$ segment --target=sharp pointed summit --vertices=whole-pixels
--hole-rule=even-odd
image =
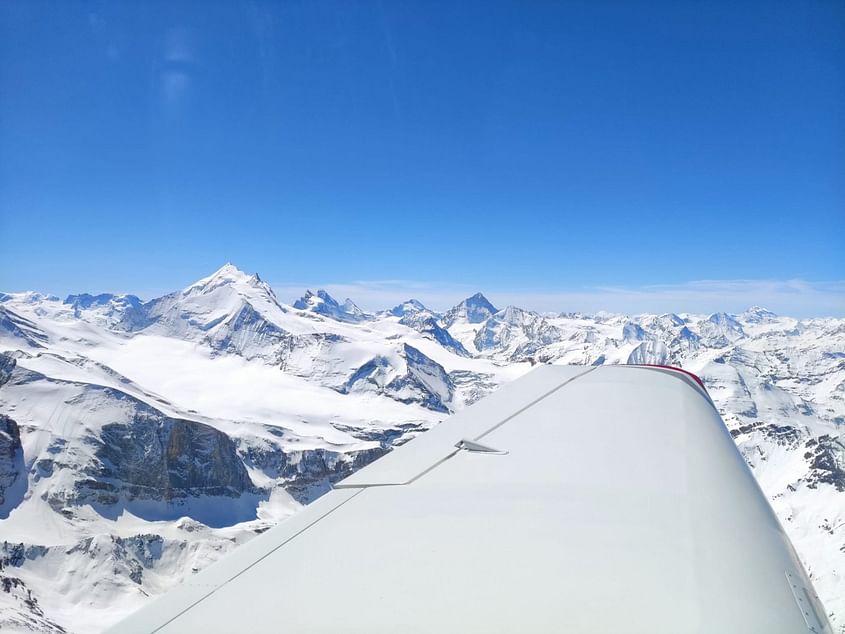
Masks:
[[[197,281],[187,287],[183,292],[188,293],[195,289],[211,289],[223,285],[230,285],[243,284],[252,286],[272,293],[269,287],[261,279],[257,273],[250,275],[240,269],[232,263],[228,262],[212,274]]]
[[[144,319],[137,330],[144,329],[169,336],[177,336],[184,339],[205,341],[215,350],[232,352],[248,358],[275,354],[270,350],[286,337],[286,309],[280,305],[271,288],[256,275],[249,275],[228,262],[213,274],[198,281],[184,289],[153,300],[143,305]]]
[[[446,328],[458,321],[464,321],[470,323],[481,323],[483,322],[498,311],[486,297],[480,291],[465,299],[446,313],[443,320]]]

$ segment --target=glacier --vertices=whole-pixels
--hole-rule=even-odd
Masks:
[[[510,305],[500,310],[479,292],[442,314],[412,299],[389,309],[367,314],[350,299],[340,303],[320,288],[287,305],[264,280],[228,265],[181,290],[145,302],[132,295],[78,293],[63,299],[35,292],[0,293],[0,629],[4,631],[95,633],[310,503],[342,478],[541,363],[579,364],[642,363],[677,365],[700,376],[800,555],[836,627],[845,626],[845,319],[795,319],[754,306],[739,314],[617,314],[538,313]],[[611,441],[596,430],[596,443]]]

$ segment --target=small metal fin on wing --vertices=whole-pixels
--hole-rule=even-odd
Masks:
[[[469,439],[461,439],[455,446],[460,450],[478,453],[486,453],[500,455],[506,455],[508,451],[499,450]]]

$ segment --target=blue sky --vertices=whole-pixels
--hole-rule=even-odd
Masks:
[[[580,309],[645,310],[669,304],[677,311],[765,302],[797,314],[845,314],[845,78],[845,6],[840,2],[215,2],[12,2],[0,4],[0,288],[5,290],[162,292],[186,285],[230,260],[285,289],[319,285],[358,292],[363,304],[421,291],[444,301],[474,288],[543,309]]]

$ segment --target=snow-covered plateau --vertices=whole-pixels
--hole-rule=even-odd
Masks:
[[[691,315],[540,314],[511,306],[498,310],[480,293],[441,314],[414,300],[372,315],[348,300],[340,303],[324,291],[309,292],[291,305],[281,303],[267,283],[228,265],[187,288],[144,303],[133,295],[73,295],[63,299],[33,292],[0,295],[0,631],[95,633],[293,513],[347,475],[540,363],[571,364],[655,363],[677,365],[700,376],[799,553],[836,627],[845,627],[845,319],[794,319],[754,307],[740,314]]]

